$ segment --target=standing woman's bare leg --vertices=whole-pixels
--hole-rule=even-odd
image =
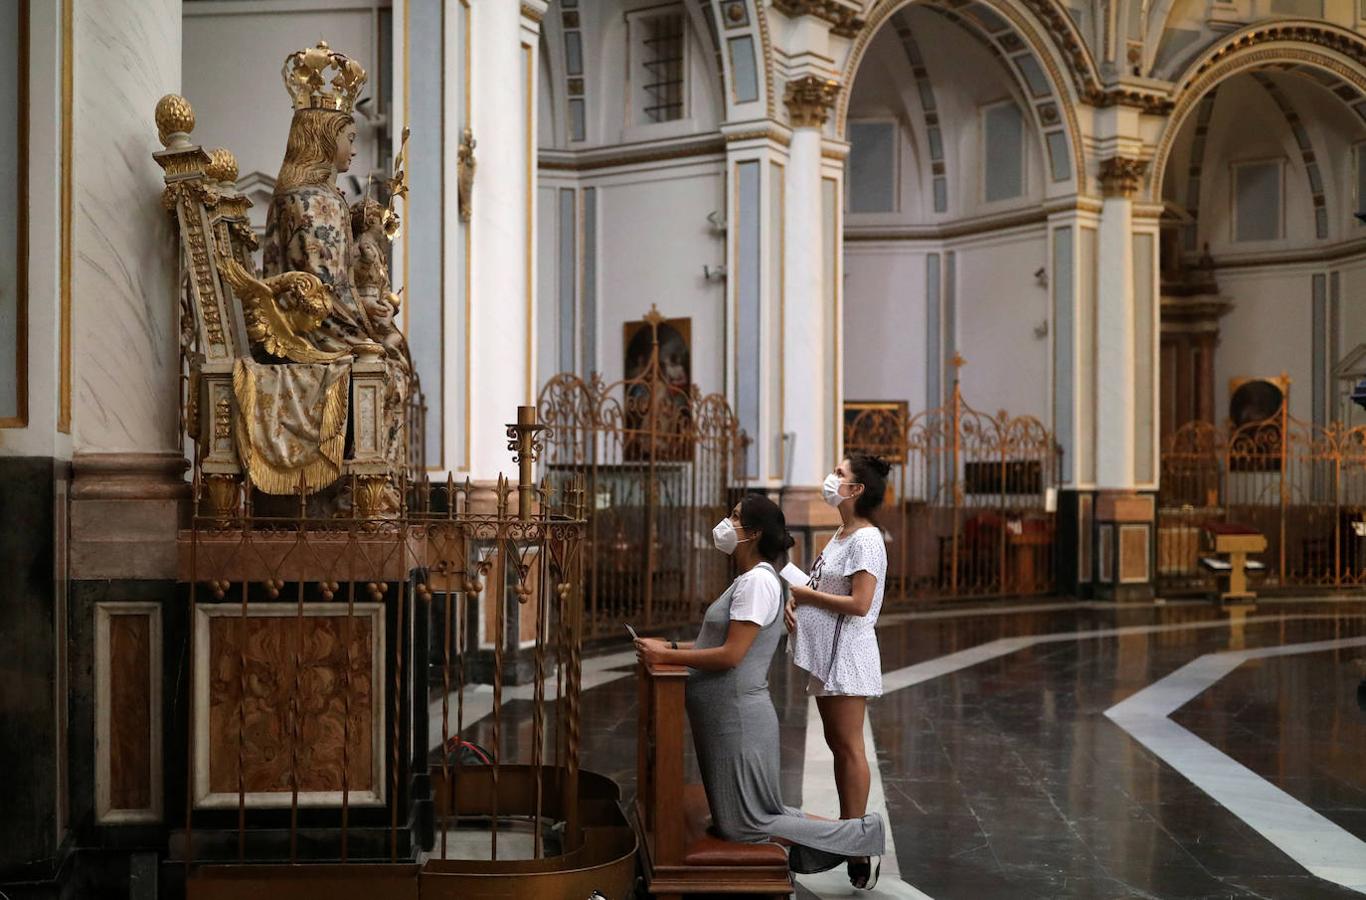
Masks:
[[[865,815],[870,786],[870,772],[863,739],[866,698],[859,696],[824,696],[816,698],[824,729],[825,738],[834,758],[834,775],[839,798],[841,819],[858,818]]]

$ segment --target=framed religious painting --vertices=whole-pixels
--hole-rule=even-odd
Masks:
[[[1282,413],[1287,409],[1290,380],[1285,376],[1265,377],[1234,377],[1229,381],[1229,470],[1239,472],[1277,472],[1282,466]]]
[[[843,405],[844,445],[847,450],[860,450],[880,456],[893,465],[902,464],[906,459],[906,427],[909,419],[908,400],[846,400]]]
[[[652,446],[655,460],[685,460],[691,458],[690,426],[692,382],[691,377],[691,318],[661,319],[652,322],[648,319],[625,322],[623,332],[625,396],[623,460],[629,462],[642,461],[650,458]],[[652,394],[659,401],[652,418],[649,399]]]

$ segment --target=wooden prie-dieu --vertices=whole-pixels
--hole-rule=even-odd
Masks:
[[[646,887],[657,900],[692,894],[738,894],[784,898],[794,891],[785,849],[776,844],[728,842],[708,832],[709,808],[702,784],[684,784],[685,690],[687,669],[682,666],[638,664],[639,692],[637,816],[642,834],[642,855]]]

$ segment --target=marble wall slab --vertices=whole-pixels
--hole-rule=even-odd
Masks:
[[[162,95],[181,90],[181,0],[110,0],[97,4],[76,4],[74,17],[72,341],[73,349],[73,431],[76,450],[89,453],[175,450],[179,445],[176,261],[170,222],[160,203],[163,176],[150,154],[160,148],[153,119],[155,105]]]

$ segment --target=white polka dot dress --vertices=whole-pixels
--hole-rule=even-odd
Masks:
[[[823,593],[852,596],[853,575],[864,570],[875,576],[876,583],[869,613],[862,617],[837,614],[811,605],[798,606],[793,652],[793,663],[808,672],[827,695],[880,696],[882,692],[881,661],[874,627],[883,601],[887,561],[883,535],[876,526],[866,526],[846,536],[837,535],[829,541],[812,568],[811,588]]]

